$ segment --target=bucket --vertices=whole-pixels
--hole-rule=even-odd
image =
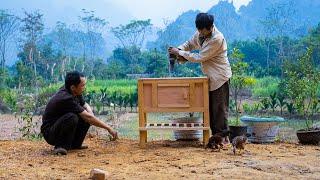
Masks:
[[[203,131],[201,130],[175,130],[174,133],[174,138],[177,140],[182,140],[186,141],[190,140],[198,140],[202,138]],[[201,123],[203,122],[202,118],[198,117],[181,117],[183,118],[179,118],[173,119],[173,122],[171,123]]]

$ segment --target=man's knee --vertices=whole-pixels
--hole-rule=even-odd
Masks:
[[[79,120],[79,118],[77,114],[73,113],[68,113],[64,115],[65,123],[68,124],[72,126],[76,126],[78,124]]]

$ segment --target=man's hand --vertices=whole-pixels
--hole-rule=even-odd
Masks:
[[[116,131],[112,129],[111,129],[108,131],[112,137],[112,139],[110,140],[114,141],[118,139],[118,135],[117,131]]]
[[[176,55],[177,57],[179,54],[179,49],[174,47],[169,47],[168,50],[169,53],[172,54]]]

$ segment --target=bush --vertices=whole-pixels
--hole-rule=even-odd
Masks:
[[[40,132],[39,134],[36,129],[38,128],[38,121],[35,119],[34,114],[35,107],[36,103],[34,100],[34,97],[31,95],[25,95],[22,97],[23,99],[24,108],[23,108],[21,116],[17,116],[17,118],[19,125],[19,132],[23,133],[22,134],[22,138],[33,139],[37,139],[41,138]]]
[[[62,83],[60,83],[56,84],[50,85],[41,89],[40,89],[38,97],[37,106],[38,107],[40,107],[46,105],[49,100],[58,90],[62,85]]]
[[[254,83],[252,91],[253,97],[259,98],[257,97],[269,97],[271,93],[272,94],[278,92],[278,86],[280,82],[280,79],[276,77],[272,77],[268,76],[270,77],[266,77],[258,79],[257,80],[255,84]]]
[[[18,95],[17,91],[9,89],[2,89],[4,90],[0,90],[0,97],[3,101],[11,110],[11,111],[16,112],[17,110],[17,103]]]

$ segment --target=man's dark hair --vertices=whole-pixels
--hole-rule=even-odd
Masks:
[[[207,13],[201,13],[197,14],[195,22],[196,26],[196,28],[201,30],[205,28],[208,30],[210,30],[210,29],[213,25],[214,20],[214,16]]]
[[[73,72],[68,72],[65,78],[65,88],[70,91],[70,87],[73,85],[77,86],[78,85],[80,84],[81,80],[80,78],[83,77],[85,77],[84,74],[77,71],[71,71]]]

